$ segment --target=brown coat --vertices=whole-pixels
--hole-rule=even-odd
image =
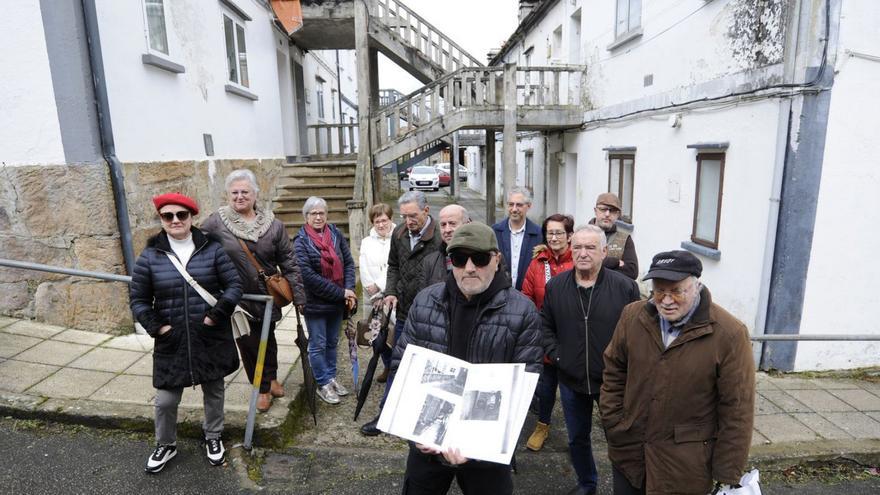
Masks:
[[[677,339],[666,350],[662,342],[656,307],[644,300],[631,304],[624,309],[612,339],[604,354],[605,368],[600,398],[600,408],[608,442],[609,458],[634,486],[645,484],[647,494],[707,494],[713,482],[738,483],[746,465],[752,435],[755,394],[755,367],[747,329],[741,322],[712,301],[708,289],[703,288],[698,308]]]

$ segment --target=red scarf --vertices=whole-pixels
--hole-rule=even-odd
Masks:
[[[344,287],[344,282],[343,265],[336,252],[334,243],[331,236],[329,227],[325,227],[321,233],[318,232],[313,228],[307,224],[303,226],[306,233],[320,252],[322,276],[328,279],[340,287]]]

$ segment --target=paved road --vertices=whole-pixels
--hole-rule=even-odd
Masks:
[[[486,207],[485,200],[481,197],[479,193],[468,188],[465,184],[461,184],[460,195],[457,203],[467,208],[471,217],[475,221],[486,222]],[[449,193],[449,187],[443,187],[438,192],[428,191],[424,191],[431,209],[432,215],[436,216],[439,211],[443,206],[456,202]],[[502,209],[496,208],[495,222],[507,215],[506,212]],[[408,190],[408,182],[401,181],[400,186],[402,191]],[[395,209],[397,205],[392,205]]]
[[[222,467],[208,466],[200,442],[189,440],[179,441],[180,455],[159,475],[148,475],[143,472],[143,463],[153,443],[149,435],[4,419],[0,419],[0,449],[5,455],[0,467],[0,485],[3,493],[52,494],[117,494],[122,493],[155,494],[239,494],[254,493],[243,469],[235,469],[229,464]],[[256,467],[261,473],[262,493],[297,494],[381,495],[399,492],[405,453],[397,446],[390,448],[332,448],[325,445],[303,444],[277,452],[267,452],[263,465]],[[536,454],[523,451],[518,454],[519,472],[515,478],[517,494],[560,494],[566,492],[573,478],[565,453],[561,429],[556,429],[547,451]],[[880,493],[880,476],[866,481],[845,481],[828,484],[817,482],[788,486],[779,483],[765,484],[763,490],[766,495],[864,495]],[[603,481],[599,494],[610,494],[607,460],[601,455],[597,461]]]

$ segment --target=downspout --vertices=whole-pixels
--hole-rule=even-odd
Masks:
[[[116,211],[117,222],[124,261],[127,273],[132,275],[135,261],[133,248],[132,235],[127,205],[122,165],[116,154],[106,85],[95,0],[82,0],[83,13],[89,53],[89,60],[95,96],[99,130],[101,139],[102,153],[110,168],[110,177]]]

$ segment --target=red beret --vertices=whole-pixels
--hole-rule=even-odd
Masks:
[[[199,214],[199,208],[195,200],[179,193],[167,193],[161,195],[155,196],[152,200],[157,210],[157,211],[167,205],[172,204],[182,206],[190,210],[193,215]]]

